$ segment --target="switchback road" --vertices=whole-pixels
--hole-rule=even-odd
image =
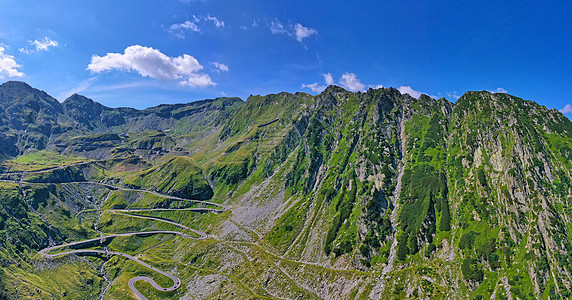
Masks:
[[[103,186],[113,190],[132,191],[137,192],[148,193],[160,197],[181,201],[193,202],[218,207],[218,208],[155,208],[146,209],[142,208],[132,209],[115,209],[107,211],[110,213],[123,216],[157,221],[173,225],[184,230],[187,230],[197,235],[197,237],[178,231],[158,230],[160,231],[145,231],[125,233],[118,233],[85,240],[48,247],[39,251],[42,256],[49,258],[53,258],[73,254],[95,254],[116,255],[124,257],[133,261],[153,271],[163,275],[169,278],[174,282],[170,287],[161,287],[153,278],[146,276],[137,276],[129,280],[128,285],[136,297],[141,300],[148,300],[134,285],[138,281],[144,281],[149,283],[157,290],[166,292],[175,290],[181,286],[181,280],[173,275],[156,268],[146,263],[131,255],[124,253],[112,251],[91,249],[76,249],[53,253],[51,252],[61,249],[79,247],[98,243],[103,244],[107,239],[111,239],[117,237],[142,236],[148,236],[158,234],[170,234],[179,236],[189,239],[204,239],[208,237],[205,233],[188,227],[184,225],[168,219],[143,215],[134,213],[150,212],[157,211],[190,211],[219,213],[229,210],[223,205],[213,202],[183,198],[169,195],[165,195],[154,191],[121,187],[99,182],[83,181],[84,182],[50,183],[51,184],[91,184]],[[11,182],[19,184],[47,184],[7,180],[0,180],[3,182]],[[47,170],[70,167],[69,165],[58,167],[50,168]],[[30,171],[25,173],[44,172],[48,170]],[[0,174],[1,175],[12,175],[17,172]],[[71,165],[86,164],[84,162]]]

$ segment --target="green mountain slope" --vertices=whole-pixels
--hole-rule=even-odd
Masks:
[[[55,260],[36,254],[43,247],[110,234],[155,230],[176,230],[190,235],[189,227],[209,236],[198,240],[164,234],[112,238],[104,244],[84,245],[81,249],[106,249],[140,257],[145,262],[179,277],[183,286],[171,292],[159,292],[146,283],[136,282],[136,287],[150,298],[268,298],[385,299],[400,298],[507,299],[565,299],[570,297],[572,257],[570,202],[572,198],[572,123],[559,112],[510,95],[468,91],[455,103],[422,95],[418,100],[389,87],[355,94],[332,85],[316,97],[304,93],[252,96],[245,102],[232,97],[173,105],[163,105],[143,110],[108,108],[77,94],[60,105],[44,97],[38,104],[52,128],[66,128],[66,132],[45,134],[45,145],[25,148],[17,137],[16,150],[5,154],[0,228],[6,237],[1,245],[4,298],[91,298],[99,293],[104,299],[133,298],[127,282],[136,275],[147,274],[168,287],[168,280],[125,257],[71,255]],[[26,105],[37,90],[16,90],[0,99],[17,99]],[[74,271],[79,281],[61,279],[63,272]],[[81,282],[92,282],[93,289],[80,289]],[[226,209],[209,210],[215,203],[223,203]],[[199,204],[179,198],[210,201]],[[14,133],[23,129],[7,125]]]
[[[201,170],[193,160],[186,157],[174,157],[162,164],[125,178],[124,184],[138,189],[143,188],[147,190],[156,191],[163,193],[189,199],[207,200],[212,198],[213,192],[209,184],[204,177]]]
[[[81,95],[74,94],[61,103],[44,92],[33,88],[22,82],[11,81],[0,85],[0,126],[3,130],[0,139],[3,156],[13,157],[30,151],[56,147],[65,148],[70,140],[78,136],[108,133],[127,134],[138,134],[140,139],[146,139],[141,133],[147,130],[152,135],[159,131],[169,131],[171,136],[180,137],[172,148],[177,148],[175,144],[184,146],[196,140],[210,135],[220,127],[232,112],[242,106],[243,102],[238,98],[220,98],[179,104],[165,105],[139,110],[128,108],[109,108]],[[98,151],[91,156],[98,157],[108,157],[109,153]],[[71,147],[68,152],[83,152],[87,149]]]

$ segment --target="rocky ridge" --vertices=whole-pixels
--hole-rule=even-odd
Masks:
[[[507,94],[468,91],[455,103],[422,95],[418,100],[389,87],[355,94],[332,85],[316,97],[304,93],[251,96],[245,103],[233,97],[175,105],[163,105],[145,110],[107,108],[78,94],[60,104],[48,95],[21,84],[6,83],[0,87],[0,102],[6,113],[12,105],[29,106],[28,118],[14,115],[21,122],[5,124],[4,144],[16,139],[17,150],[5,150],[6,162],[35,148],[98,159],[94,166],[65,168],[22,178],[31,184],[94,180],[228,203],[232,210],[218,217],[204,216],[192,221],[210,231],[212,239],[190,242],[171,240],[164,244],[177,249],[174,255],[154,254],[172,264],[194,266],[177,272],[190,285],[184,293],[198,297],[225,297],[338,298],[497,298],[519,299],[568,297],[571,282],[572,248],[569,236],[571,191],[572,123],[559,112]],[[5,220],[38,219],[38,243],[26,242],[27,247],[3,252],[7,256],[51,243],[59,235],[61,239],[90,235],[89,226],[82,225],[83,231],[62,231],[82,221],[76,215],[88,207],[102,209],[97,227],[115,231],[140,226],[115,220],[105,214],[105,207],[171,206],[175,204],[119,191],[86,190],[68,185],[60,201],[53,201],[56,190],[43,191],[29,185],[20,200],[19,211],[31,210],[30,215],[8,211]],[[201,291],[199,283],[215,276],[203,270],[214,270],[218,284]],[[5,185],[5,192],[16,195],[24,187]],[[64,228],[47,217],[50,213],[66,220]],[[111,247],[143,247],[145,240],[134,245],[115,243]],[[35,199],[44,205],[25,204],[34,190]],[[87,193],[92,201],[74,201],[80,193]],[[30,144],[32,131],[43,143]],[[118,296],[120,283],[106,295]],[[108,263],[106,267],[113,270],[118,262]]]

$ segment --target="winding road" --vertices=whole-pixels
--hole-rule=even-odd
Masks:
[[[68,243],[45,248],[39,251],[40,255],[49,258],[53,258],[73,254],[93,254],[116,255],[124,257],[149,269],[167,277],[173,281],[172,285],[168,287],[161,287],[153,278],[146,276],[137,276],[129,280],[128,285],[138,300],[148,300],[135,286],[136,281],[144,281],[150,284],[157,290],[166,292],[175,290],[181,286],[181,280],[176,276],[156,268],[140,260],[136,257],[125,253],[105,250],[85,249],[77,249],[61,252],[51,253],[59,249],[79,247],[98,243],[103,244],[107,239],[111,239],[117,237],[142,236],[147,236],[159,234],[170,234],[196,240],[205,239],[209,236],[203,232],[190,228],[184,225],[168,219],[164,218],[148,216],[134,213],[157,211],[188,211],[220,213],[229,210],[225,206],[217,203],[206,201],[182,198],[142,189],[134,189],[116,186],[104,183],[87,181],[79,182],[53,183],[56,184],[91,184],[103,186],[113,190],[132,191],[146,193],[165,198],[181,201],[193,202],[217,207],[219,208],[166,208],[146,209],[142,208],[134,209],[118,209],[108,210],[109,213],[134,218],[146,219],[166,223],[191,232],[198,236],[194,236],[178,231],[161,230],[155,231],[145,231],[125,233],[118,233],[85,240]],[[88,163],[83,162],[64,166],[50,168],[42,170],[24,172],[26,173],[43,172],[59,168],[63,168],[75,165]],[[45,183],[34,183],[22,181],[18,182],[10,180],[0,180],[4,182],[13,182],[21,184],[47,184]],[[13,175],[17,172],[0,174],[1,175]]]
[[[95,253],[109,255],[116,255],[125,257],[139,264],[152,270],[169,278],[174,282],[170,287],[162,287],[158,284],[151,277],[145,276],[137,276],[129,280],[128,285],[135,295],[137,299],[146,300],[147,298],[139,291],[134,286],[135,282],[140,281],[145,281],[151,284],[157,290],[166,292],[175,290],[182,285],[179,278],[171,274],[156,268],[146,263],[131,255],[119,252],[100,250],[71,250],[63,253],[49,254],[48,252],[57,248],[69,246],[71,244],[66,244],[44,249],[39,252],[45,257],[54,258],[60,256],[72,254],[76,254]],[[168,231],[152,231],[148,232],[143,232],[123,234],[113,235],[102,237],[107,238],[117,236],[122,236],[137,235],[145,233],[148,234],[158,234],[163,233],[178,234],[187,238],[191,238],[188,235],[180,234],[180,232]]]

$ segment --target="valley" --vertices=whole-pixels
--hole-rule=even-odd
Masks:
[[[144,109],[109,108],[78,94],[61,103],[45,93],[20,82],[9,82],[0,86],[0,147],[2,159],[0,177],[0,297],[10,299],[366,299],[444,298],[461,299],[567,299],[572,282],[572,211],[568,208],[572,199],[572,123],[559,112],[505,93],[467,92],[455,103],[422,95],[417,99],[392,88],[370,89],[364,92],[349,92],[334,85],[317,95],[283,93],[249,97],[245,102],[237,98],[220,98]]]

